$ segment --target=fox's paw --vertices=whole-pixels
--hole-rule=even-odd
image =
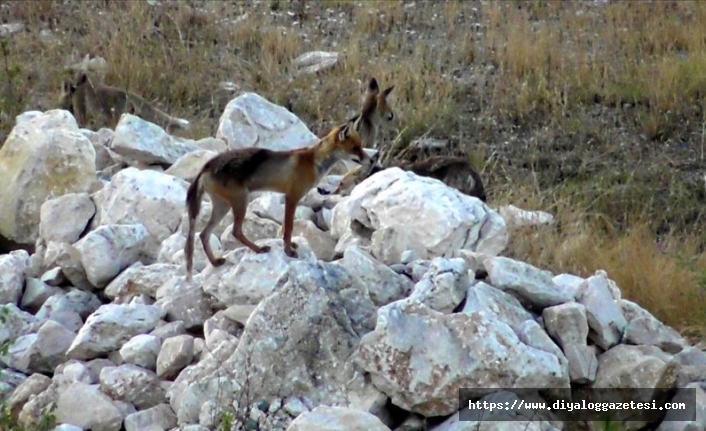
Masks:
[[[284,250],[286,255],[290,257],[291,258],[298,258],[298,254],[294,248],[289,249],[285,248]]]
[[[226,259],[222,257],[215,259],[215,262],[212,262],[213,266],[216,267],[222,266],[226,261]]]
[[[259,249],[258,253],[266,253],[270,251],[271,247],[269,246],[263,246]]]

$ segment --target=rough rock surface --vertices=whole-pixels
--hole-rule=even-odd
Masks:
[[[221,116],[215,138],[226,141],[230,149],[250,147],[268,148],[275,150],[285,150],[311,146],[318,138],[306,126],[301,120],[281,106],[276,105],[255,93],[244,93],[229,102]]]
[[[626,417],[614,416],[621,429],[702,430],[706,408],[706,353],[637,304],[623,298],[619,286],[602,270],[587,278],[551,272],[501,255],[510,234],[498,213],[476,199],[461,194],[442,183],[393,168],[375,174],[356,187],[348,198],[310,191],[296,209],[295,236],[299,258],[284,255],[281,236],[284,206],[281,193],[255,193],[244,222],[245,235],[272,250],[258,255],[233,239],[231,214],[220,223],[209,240],[226,262],[216,269],[207,260],[197,238],[192,283],[184,278],[184,248],[188,224],[184,203],[187,187],[207,158],[229,147],[299,148],[315,140],[301,120],[259,96],[247,92],[231,101],[219,124],[219,137],[195,141],[169,136],[157,127],[125,116],[118,130],[81,131],[66,111],[24,113],[0,153],[0,166],[10,179],[0,190],[0,233],[35,245],[33,251],[16,250],[0,256],[0,399],[7,400],[11,416],[26,429],[35,429],[54,405],[59,430],[209,431],[232,419],[236,429],[287,430],[527,430],[550,431],[568,428],[551,415],[521,408],[477,414],[497,421],[459,420],[459,387],[475,388],[473,400],[514,402],[521,398],[512,388],[541,388],[521,399],[548,403],[563,396],[559,388],[595,386],[629,390],[656,387],[696,389],[696,423],[628,421]],[[211,205],[205,198],[196,228],[206,223]],[[525,211],[513,207],[514,221],[529,222]],[[652,395],[649,390],[630,394],[635,398]],[[604,423],[593,423],[589,429],[603,429]],[[323,178],[324,186],[341,178]]]
[[[360,345],[360,358],[363,368],[371,374],[373,383],[392,399],[393,403],[407,410],[429,416],[449,415],[459,409],[458,388],[488,388],[490,383],[501,387],[560,388],[569,386],[569,377],[556,355],[524,345],[509,326],[482,312],[445,315],[410,300],[402,300],[379,309],[376,330],[362,338]],[[492,362],[487,358],[498,358]]]
[[[0,150],[0,172],[3,172],[3,186],[0,190],[0,234],[19,243],[33,244],[38,237],[41,205],[48,199],[71,193],[90,192],[96,180],[95,173],[95,151],[91,142],[80,133],[75,119],[65,110],[52,110],[16,125]]]
[[[496,255],[503,250],[507,242],[507,229],[499,215],[476,198],[470,197],[450,188],[440,181],[416,175],[397,168],[390,168],[369,177],[355,188],[350,196],[334,207],[331,232],[335,239],[339,239],[352,229],[352,223],[357,222],[374,234],[371,246],[374,255],[388,264],[400,262],[400,255],[404,250],[414,249],[422,259],[449,254],[458,249],[468,249]],[[424,219],[417,216],[424,212]]]

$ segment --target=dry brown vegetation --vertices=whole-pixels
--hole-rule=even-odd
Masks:
[[[104,57],[108,62],[104,82],[134,91],[173,114],[190,120],[193,125],[187,136],[198,138],[214,133],[220,113],[232,95],[218,87],[225,80],[289,107],[316,132],[354,114],[366,79],[375,75],[383,86],[395,83],[391,99],[398,115],[394,126],[385,130],[382,141],[400,151],[421,135],[450,141],[449,153],[467,154],[483,172],[492,207],[507,203],[559,214],[556,227],[520,231],[514,236],[509,253],[544,268],[587,275],[602,267],[621,286],[626,297],[636,300],[667,322],[682,328],[706,328],[706,255],[704,251],[704,162],[706,123],[703,101],[706,81],[706,2],[541,2],[277,1],[219,2],[49,1],[0,2],[1,21],[26,23],[26,31],[0,40],[0,140],[4,140],[18,112],[55,107],[65,66],[89,54]],[[320,75],[295,77],[290,60],[310,50],[330,50],[342,53],[338,66]]]

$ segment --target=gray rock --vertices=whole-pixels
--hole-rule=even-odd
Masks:
[[[142,224],[152,237],[154,243],[149,250],[149,257],[156,260],[159,249],[159,243],[177,231],[182,219],[188,183],[173,176],[150,170],[140,170],[130,167],[117,173],[106,187],[95,194],[94,199],[98,208],[98,213],[93,222],[94,226]]]
[[[161,347],[162,341],[157,335],[140,334],[133,337],[120,348],[120,355],[124,363],[136,365],[152,371],[156,371],[157,358]]]
[[[381,431],[388,431],[391,429],[386,426],[376,417],[369,413],[343,407],[327,406],[323,405],[315,408],[312,411],[303,413],[293,421],[287,429],[287,431],[341,431],[358,430]]]
[[[190,364],[194,356],[194,337],[187,335],[179,335],[164,340],[157,359],[157,374],[160,378],[167,379],[173,378],[186,366]]]
[[[223,266],[217,267],[210,266],[202,273],[203,277],[200,284],[203,288],[204,292],[211,295],[227,306],[235,304],[257,304],[272,292],[278,280],[285,275],[293,262],[301,261],[314,263],[317,259],[309,247],[303,244],[298,247],[299,258],[295,260],[284,253],[282,240],[276,239],[260,242],[260,245],[270,245],[271,251],[267,253],[255,253],[248,249],[243,248],[237,249],[225,255],[226,262]]]
[[[128,289],[131,284],[136,287],[136,293],[142,293],[150,296],[156,299],[156,293],[159,287],[167,280],[171,277],[177,275],[179,269],[177,265],[164,263],[157,263],[149,265],[144,265],[139,261],[134,263],[123,271],[106,286],[104,292],[107,297],[113,299],[117,297]]]
[[[469,315],[475,312],[484,312],[507,324],[517,332],[524,322],[533,319],[532,314],[524,309],[515,297],[491,286],[484,282],[480,281],[473,284],[468,288],[466,296],[466,301],[461,312]]]
[[[443,258],[436,258],[431,261],[430,269],[414,287],[410,297],[412,299],[420,302],[437,311],[444,313],[451,313],[463,300],[471,282],[465,260],[458,258],[449,259]]]
[[[104,287],[123,270],[128,267],[147,254],[151,243],[150,233],[143,224],[126,224],[124,225],[115,225],[103,226],[89,233],[75,244],[75,248],[79,253],[81,262],[86,272],[86,276],[92,285],[98,287]]]
[[[572,302],[546,308],[544,309],[542,315],[547,332],[556,340],[562,348],[568,345],[587,345],[587,339],[589,331],[585,307],[581,304]]]
[[[123,114],[115,129],[115,134],[109,148],[114,152],[126,159],[135,162],[140,162],[146,164],[173,164],[181,157],[191,152],[199,149],[195,144],[181,140],[173,138],[157,125],[130,114]]]
[[[98,431],[119,431],[124,418],[122,413],[109,397],[99,390],[98,385],[88,385],[84,383],[77,382],[72,384],[60,393],[58,397],[55,415],[58,422],[74,424],[85,429],[92,429]]]
[[[427,416],[449,415],[459,409],[458,391],[460,387],[490,388],[495,387],[565,388],[569,386],[568,368],[554,354],[523,344],[510,326],[482,312],[460,313],[445,315],[434,311],[424,305],[407,300],[401,300],[383,307],[378,312],[378,321],[375,331],[364,336],[359,346],[359,359],[362,366],[371,376],[373,384],[391,398],[394,404],[407,410]],[[479,391],[478,397],[489,392]]]
[[[159,337],[162,341],[168,338],[178,335],[184,334],[186,330],[184,323],[180,321],[173,321],[165,324],[154,329],[150,334]]]
[[[340,242],[343,237],[352,233],[356,222],[375,232],[370,246],[375,257],[384,257],[384,264],[399,263],[402,251],[413,250],[422,258],[428,259],[439,256],[449,256],[457,249],[467,249],[496,255],[504,249],[508,240],[507,228],[498,214],[475,198],[464,195],[437,180],[416,175],[398,168],[390,168],[378,173],[356,187],[357,191],[334,207],[331,224],[331,234]]]
[[[589,338],[594,341],[597,345],[604,349],[608,349],[617,344],[621,341],[627,322],[620,308],[615,302],[610,292],[608,285],[608,278],[603,275],[594,275],[583,282],[577,297],[577,301],[585,306],[589,328]]]
[[[329,233],[325,232],[317,227],[311,220],[300,220],[298,219],[294,221],[292,233],[293,237],[304,237],[317,258],[317,259],[328,262],[333,260],[336,241],[331,237]],[[279,238],[283,233],[283,226],[276,233]]]
[[[504,257],[487,258],[484,264],[488,272],[491,285],[516,297],[526,306],[538,311],[548,307],[573,301],[572,297],[556,287],[553,282],[551,273],[537,268],[529,264]]]
[[[40,208],[40,216],[39,235],[47,242],[56,242],[73,243],[77,241],[96,212],[96,208],[88,193],[70,193],[45,201]]]
[[[669,353],[678,353],[688,344],[676,330],[665,325],[654,318],[639,317],[630,321],[625,330],[623,338],[624,342],[628,344],[641,345],[654,345]]]
[[[161,385],[158,377],[154,372],[135,365],[128,364],[115,367],[106,367],[101,370],[100,375],[100,387],[101,391],[108,395],[113,399],[130,403],[140,410],[150,408],[165,402],[165,392]]]
[[[0,368],[0,398],[7,399],[28,377],[24,374],[10,369]]]
[[[63,292],[58,287],[51,286],[39,279],[35,278],[27,278],[24,292],[20,306],[24,309],[32,311],[36,313],[48,298],[54,295]]]
[[[211,298],[204,293],[203,289],[197,287],[160,299],[155,305],[161,307],[165,312],[169,320],[176,321],[182,321],[187,329],[198,327],[202,326],[207,319],[213,315]]]
[[[158,427],[159,429],[168,430],[177,426],[177,418],[171,407],[167,404],[160,404],[153,407],[132,414],[127,416],[124,423],[126,431],[140,431],[148,429],[151,427]]]
[[[27,401],[33,396],[37,395],[46,390],[51,385],[51,379],[43,374],[34,373],[20,383],[9,398],[3,396],[2,398],[7,400],[7,408],[13,412],[19,412]]]
[[[563,346],[564,353],[569,363],[569,370],[572,383],[585,384],[591,383],[595,380],[598,364],[594,347],[583,344],[567,344]]]
[[[285,108],[272,103],[255,93],[243,93],[229,102],[221,116],[215,138],[224,140],[228,145],[229,149],[250,147],[267,148],[274,150],[288,150],[310,146],[318,138],[306,126],[301,120]]]
[[[22,121],[15,126],[0,150],[0,171],[5,179],[0,197],[0,234],[19,243],[30,244],[35,242],[39,235],[41,205],[49,198],[71,193],[89,192],[96,181],[95,158],[95,151],[90,141],[80,133],[76,122],[69,112],[62,110],[51,110],[26,121]]]
[[[8,254],[0,255],[0,304],[18,304],[21,297],[23,288],[25,281],[25,271],[29,262],[29,254],[24,250],[17,250]]]
[[[344,267],[360,280],[362,285],[367,287],[370,298],[376,306],[384,305],[407,296],[411,290],[413,286],[409,279],[396,273],[385,265],[376,260],[368,253],[356,246],[350,246],[345,251],[342,260],[338,263]]]
[[[0,361],[13,368],[28,374],[36,372],[52,373],[55,367],[66,360],[66,354],[67,350],[76,336],[76,334],[58,323],[48,319],[40,328],[36,334],[27,334],[18,338],[10,345],[6,355],[0,356]]]
[[[0,305],[0,317],[2,320],[0,327],[0,347],[12,339],[37,331],[43,320],[19,309],[15,304],[8,304],[4,305]]]
[[[293,260],[286,277],[282,278],[273,292],[263,300],[249,318],[243,334],[234,351],[225,362],[215,362],[213,366],[231,371],[229,376],[219,371],[205,368],[211,361],[202,359],[193,372],[186,368],[175,381],[171,403],[180,420],[193,423],[198,417],[205,400],[214,398],[216,390],[226,400],[233,399],[237,401],[284,398],[294,395],[309,398],[313,403],[331,402],[344,403],[365,388],[366,383],[361,373],[356,374],[347,362],[361,335],[373,328],[375,308],[371,301],[363,294],[356,278],[338,265],[320,263],[313,264],[300,260]],[[222,345],[233,345],[226,338]]]
[[[102,306],[93,314],[87,320],[70,347],[67,353],[69,357],[77,359],[91,359],[101,355],[118,349],[133,336],[151,331],[164,315],[163,311],[158,307],[150,305],[122,305],[108,304]]]

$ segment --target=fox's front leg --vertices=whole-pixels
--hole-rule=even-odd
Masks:
[[[291,237],[293,228],[293,224],[296,207],[298,200],[286,196],[285,203],[284,226],[283,238],[284,242],[284,251],[289,257],[296,258],[298,257],[298,253],[296,252],[297,244],[291,242]]]

